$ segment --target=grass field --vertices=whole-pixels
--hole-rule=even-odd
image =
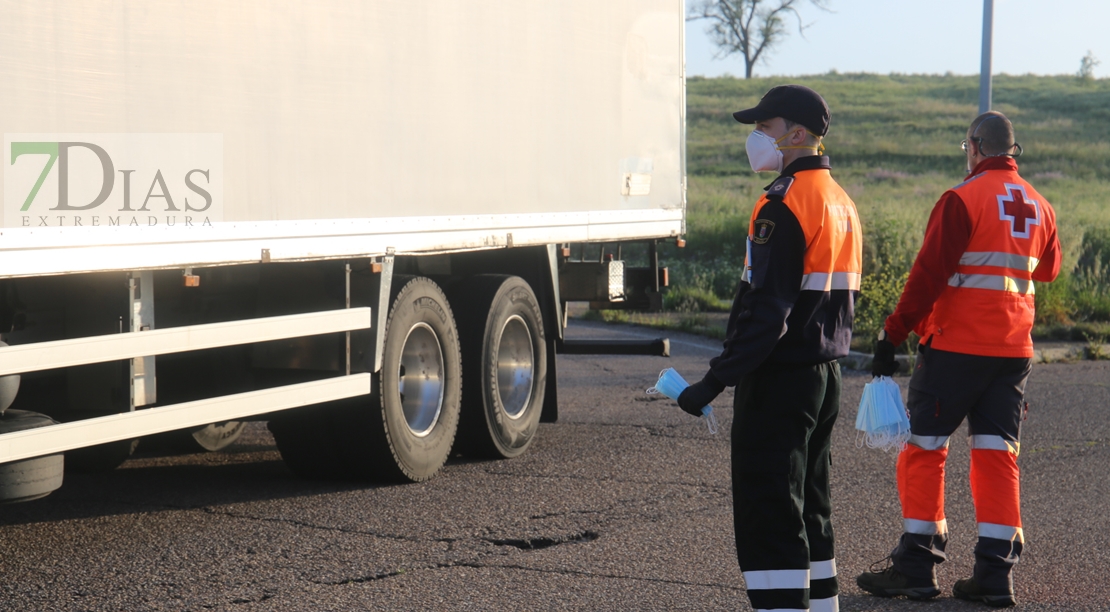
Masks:
[[[825,97],[831,109],[831,127],[825,141],[835,177],[856,202],[865,234],[864,286],[857,313],[857,336],[871,337],[894,306],[921,240],[928,215],[941,192],[963,180],[965,159],[958,146],[977,111],[978,77],[832,74],[789,80],[814,88]],[[1101,334],[1110,312],[1110,79],[1082,81],[1075,77],[1001,76],[994,77],[993,106],[1010,117],[1025,152],[1019,160],[1020,172],[1055,206],[1065,258],[1063,274],[1055,284],[1037,286],[1039,333],[1059,336]],[[734,122],[731,112],[755,105],[766,90],[785,81],[781,79],[694,78],[688,80],[687,99],[688,195],[687,248],[663,253],[675,279],[669,303],[688,309],[732,297],[743,261],[743,242],[751,210],[773,173],[753,174],[749,168],[743,146],[751,128]]]

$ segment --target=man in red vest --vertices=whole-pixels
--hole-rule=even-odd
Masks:
[[[970,480],[978,527],[973,577],[955,582],[953,596],[998,607],[1015,605],[1011,572],[1022,551],[1024,541],[1019,506],[1019,434],[1025,385],[1032,366],[1033,347],[1030,334],[1034,319],[1034,281],[1051,282],[1059,272],[1061,257],[1054,211],[1049,202],[1018,174],[1015,158],[1023,151],[1014,138],[1013,125],[1002,113],[990,111],[973,120],[963,144],[970,172],[965,181],[944,193],[930,215],[923,242],[895,312],[887,318],[876,345],[872,374],[889,376],[896,370],[894,352],[913,329],[921,336],[916,364],[909,386],[910,440],[898,458],[897,479],[905,529],[885,571],[862,573],[856,581],[861,588],[876,595],[929,599],[939,594],[934,567],[946,559],[947,527],[943,508],[944,472],[949,438],[967,418],[971,450]]]

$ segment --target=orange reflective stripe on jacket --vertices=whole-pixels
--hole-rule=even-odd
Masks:
[[[805,170],[806,180],[794,181],[784,202],[798,220],[805,236],[806,248],[801,289],[805,291],[860,290],[862,262],[862,230],[854,204],[832,178],[828,169]],[[770,200],[765,194],[756,204],[749,227],[749,235],[754,235],[756,219],[762,207]],[[745,265],[750,266],[750,256]]]
[[[1034,286],[1032,275],[1055,230],[1055,214],[1050,204],[1014,170],[992,169],[979,174],[953,189],[966,206],[972,228],[970,239],[956,272],[948,279],[948,286],[935,305],[924,336],[932,336],[932,347],[967,354],[1004,357],[1032,357],[1031,332],[1034,319]]]

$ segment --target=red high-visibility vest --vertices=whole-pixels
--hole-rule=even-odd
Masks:
[[[992,169],[975,176],[953,189],[965,204],[971,223],[971,236],[956,272],[949,280],[924,327],[923,339],[932,338],[931,346],[937,349],[975,355],[1005,357],[1033,357],[1033,346],[1030,333],[1034,322],[1034,287],[1032,276],[1056,231],[1055,213],[1049,202],[1013,169]]]

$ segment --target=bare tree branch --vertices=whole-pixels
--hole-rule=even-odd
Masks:
[[[786,37],[786,17],[792,15],[798,26],[799,34],[804,37],[804,30],[813,24],[804,24],[796,5],[806,0],[699,0],[691,6],[686,21],[705,20],[709,21],[706,32],[718,48],[715,58],[722,58],[738,52],[745,60],[745,78],[751,78],[754,66],[765,58]],[[807,0],[821,10],[828,11],[829,0]]]

